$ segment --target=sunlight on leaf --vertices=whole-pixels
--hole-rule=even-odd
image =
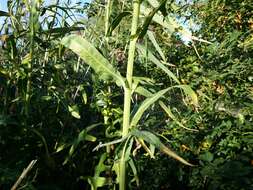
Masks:
[[[107,80],[113,79],[117,84],[117,85],[124,86],[125,84],[124,79],[120,74],[108,61],[105,57],[101,55],[97,49],[85,39],[80,36],[76,35],[69,35],[71,36],[64,37],[61,42],[64,46],[72,50],[73,51],[79,56],[88,64],[93,68],[98,75],[100,79]]]

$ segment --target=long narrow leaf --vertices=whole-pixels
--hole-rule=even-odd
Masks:
[[[150,40],[156,49],[157,51],[160,55],[164,62],[165,61],[166,63],[166,59],[164,54],[162,50],[157,42],[153,33],[154,32],[148,31],[147,30],[147,34]]]
[[[123,12],[122,12],[113,20],[111,25],[110,26],[108,30],[107,35],[110,36],[115,28],[117,27],[124,17],[131,15],[131,12],[125,11]]]
[[[72,50],[73,51],[79,56],[89,65],[93,68],[100,78],[100,79],[107,80],[113,79],[119,86],[124,86],[125,84],[124,79],[120,74],[109,62],[106,58],[102,56],[96,48],[86,40],[80,36],[76,35],[69,35],[71,36],[64,37],[61,42],[64,46]]]
[[[162,2],[158,5],[160,6],[158,6],[152,10],[146,18],[142,26],[140,31],[139,32],[139,38],[143,38],[146,33],[148,29],[148,27],[150,24],[155,14],[160,10],[160,11],[165,10],[165,5],[167,1],[168,0],[162,0]]]
[[[153,62],[156,66],[160,68],[170,77],[177,83],[180,84],[180,83],[176,76],[163,64],[153,55],[151,51],[147,50],[148,52],[148,59]],[[144,47],[142,46],[144,45],[137,44],[137,47],[140,53],[144,56],[146,55],[146,51]]]
[[[176,21],[173,17],[169,16],[167,16],[165,17],[158,13],[156,13],[153,17],[152,21],[153,21],[162,26],[165,28],[166,28],[166,33],[167,31],[170,35],[173,33],[177,30],[185,39],[189,39],[189,41],[193,41],[192,40],[203,42],[206,43],[211,44],[211,42],[201,39],[192,35],[190,31]],[[149,15],[152,10],[151,9],[146,7],[143,4],[141,7],[141,13],[144,17],[145,16]],[[157,0],[148,0],[152,7],[156,7],[159,3]]]
[[[142,86],[138,86],[135,90],[135,92],[145,97],[152,97],[153,96],[152,92],[151,92],[143,87]]]
[[[132,135],[142,139],[148,143],[154,145],[157,149],[171,157],[177,160],[186,165],[193,166],[193,165],[188,162],[174,152],[163,144],[157,136],[150,132],[146,131],[142,131],[135,129],[131,132]]]
[[[192,131],[198,132],[198,130],[189,128],[184,126],[181,122],[180,123],[174,114],[173,114],[170,108],[165,105],[162,101],[159,101],[159,104],[171,119],[177,123],[177,125],[178,125],[183,128],[187,130]]]
[[[138,91],[141,92],[146,93],[148,97],[141,105],[136,112],[133,117],[131,121],[131,125],[132,127],[137,125],[143,114],[149,107],[159,99],[166,93],[170,90],[174,88],[181,88],[185,93],[187,95],[192,99],[193,104],[197,107],[198,105],[198,99],[196,93],[189,87],[191,86],[185,85],[175,85],[177,86],[173,86],[160,91],[156,93],[152,96],[150,98],[150,93],[147,93],[147,91],[143,91],[141,88],[142,91]]]
[[[4,16],[7,17],[11,15],[7,12],[3,11],[0,10],[0,17]]]
[[[150,106],[151,105],[164,95],[165,93],[169,91],[172,87],[165,89],[158,92],[151,97],[146,99],[141,105],[138,109],[134,116],[133,117],[131,121],[131,126],[136,126],[141,118],[143,114]]]
[[[134,175],[133,179],[136,183],[137,187],[139,187],[140,183],[139,185],[139,181],[137,169],[132,158],[130,158],[129,163],[129,164]]]

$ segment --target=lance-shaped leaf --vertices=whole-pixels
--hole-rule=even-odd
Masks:
[[[131,126],[136,126],[141,118],[144,112],[155,102],[160,98],[167,92],[173,87],[171,87],[166,89],[165,89],[158,92],[151,97],[150,97],[143,101],[143,102],[134,115],[131,121]]]
[[[107,35],[110,36],[115,28],[117,27],[124,17],[131,15],[131,12],[127,11],[123,11],[125,12],[121,12],[112,22],[112,23],[109,28],[107,32]]]
[[[162,50],[157,42],[153,33],[154,32],[148,31],[147,30],[147,34],[150,40],[156,49],[159,54],[163,60],[165,63],[166,61],[166,59],[164,54]]]
[[[183,128],[187,130],[192,131],[198,132],[198,130],[189,128],[184,126],[176,117],[172,112],[170,108],[165,105],[162,101],[159,101],[159,104],[171,119],[175,122],[176,122],[176,124]]]
[[[192,35],[190,31],[176,21],[176,19],[170,16],[166,16],[166,17],[163,16],[158,12],[153,16],[152,21],[153,21],[162,26],[163,26],[170,35],[177,30],[184,38],[190,40],[188,41],[193,41],[193,40],[202,42],[210,44],[212,43],[202,39],[201,39]],[[148,16],[152,11],[152,9],[146,7],[143,5],[145,4],[141,5],[141,14],[145,16]],[[155,8],[159,3],[157,0],[148,0],[149,4],[153,7]]]
[[[138,188],[140,186],[138,174],[137,169],[134,162],[132,158],[130,158],[129,163],[130,166],[134,176],[133,175],[133,179],[132,182],[133,180],[137,183],[136,184]]]
[[[165,7],[165,3],[166,5],[167,0],[162,0],[162,2],[158,5],[160,6],[158,6],[152,10],[146,18],[139,32],[138,31],[139,38],[143,38],[146,33],[148,29],[148,27],[150,24],[154,16],[159,10],[163,12],[162,13],[165,15],[167,14],[163,11],[166,10]]]
[[[146,50],[144,47],[143,45],[137,44],[137,48],[142,55],[144,56],[146,55],[146,51],[147,51],[148,56],[147,54],[149,60],[155,64],[155,65],[161,69],[170,77],[177,83],[180,84],[180,83],[176,76],[163,64],[154,56],[150,50]]]
[[[3,11],[0,10],[0,17],[3,16],[7,17],[11,15],[7,12]]]
[[[175,85],[177,86],[173,86],[160,91],[156,93],[152,96],[150,96],[150,93],[147,93],[148,98],[145,100],[143,102],[138,109],[134,115],[131,121],[131,125],[132,127],[137,125],[143,114],[150,106],[162,97],[166,93],[170,90],[174,88],[179,88],[183,90],[185,94],[191,98],[194,105],[197,106],[198,106],[198,101],[196,93],[189,87],[191,86],[185,85]],[[143,89],[144,88],[140,89],[143,90]]]
[[[153,96],[152,92],[151,92],[143,87],[142,86],[138,86],[135,90],[135,92],[145,97],[152,97]]]
[[[193,165],[188,162],[174,152],[163,144],[157,136],[150,132],[146,131],[142,131],[135,129],[133,131],[132,129],[131,135],[135,136],[135,137],[143,139],[145,141],[150,144],[154,145],[157,149],[171,157],[177,160],[186,165],[193,166]]]
[[[111,79],[115,81],[117,85],[122,86],[126,85],[125,84],[124,79],[120,74],[109,62],[105,57],[101,55],[97,49],[90,43],[85,39],[80,36],[76,35],[69,35],[71,36],[64,37],[61,42],[64,46],[72,50],[73,51],[84,60],[87,64],[91,66],[102,80],[111,80]]]

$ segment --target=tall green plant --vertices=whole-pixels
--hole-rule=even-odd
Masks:
[[[189,86],[185,85],[179,85],[170,87],[154,93],[149,92],[142,84],[143,82],[141,78],[138,80],[134,80],[138,77],[133,77],[134,64],[136,57],[136,44],[139,37],[143,37],[146,33],[148,26],[156,12],[161,11],[165,8],[165,0],[157,7],[153,10],[152,14],[146,17],[143,25],[139,27],[138,22],[140,18],[140,9],[141,1],[137,0],[132,3],[132,20],[131,33],[129,39],[130,43],[129,44],[126,77],[125,79],[116,68],[87,40],[77,35],[72,35],[64,37],[60,43],[73,51],[89,65],[90,65],[99,77],[101,79],[105,81],[111,81],[124,88],[124,106],[122,130],[122,138],[111,142],[100,145],[97,148],[110,145],[113,145],[117,143],[121,143],[119,163],[114,162],[114,168],[118,176],[118,181],[120,190],[125,190],[126,184],[127,165],[129,163],[134,173],[135,173],[135,166],[131,160],[130,153],[133,146],[133,141],[134,139],[140,143],[145,150],[149,152],[152,158],[153,152],[145,145],[144,141],[149,144],[154,148],[155,148],[185,164],[190,166],[192,165],[172,151],[161,142],[160,139],[150,132],[138,130],[138,126],[145,111],[146,111],[158,100],[164,97],[166,93],[175,88],[180,88],[184,90],[184,92],[192,98],[194,104],[197,105],[197,96]],[[135,111],[131,108],[131,101],[133,93],[139,93],[147,97]],[[179,83],[178,79],[157,59],[152,54],[148,58],[169,75],[175,81]],[[105,179],[103,181],[105,186],[107,184]],[[101,180],[102,178],[97,176],[97,179]],[[104,184],[99,183],[101,187]]]

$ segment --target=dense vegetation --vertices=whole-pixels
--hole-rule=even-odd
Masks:
[[[75,189],[148,189],[239,190],[253,190],[253,184],[253,37],[253,3],[249,0],[212,0],[200,1],[138,0],[134,1],[114,0],[101,1],[94,0],[90,3],[78,3],[74,4],[69,1],[62,3],[58,0],[53,4],[48,5],[40,0],[15,0],[7,2],[8,11],[0,10],[0,18],[4,23],[1,27],[0,74],[0,189],[36,189],[40,190]],[[30,169],[27,173],[23,172],[26,168]]]

